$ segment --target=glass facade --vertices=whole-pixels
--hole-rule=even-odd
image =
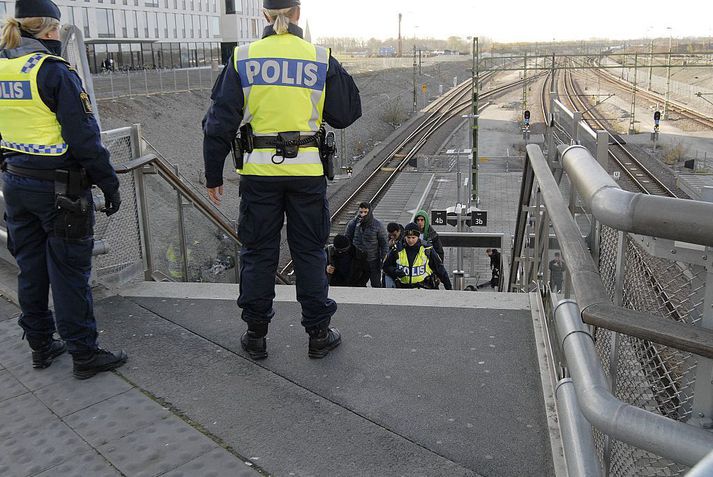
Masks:
[[[91,71],[95,73],[100,72],[102,63],[108,58],[114,59],[114,71],[124,71],[160,68],[164,69],[198,67],[210,66],[213,61],[221,62],[221,44],[216,42],[138,42],[136,43],[92,43],[86,45]]]

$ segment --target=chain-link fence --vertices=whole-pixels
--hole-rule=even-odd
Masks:
[[[603,287],[602,291],[614,305],[636,311],[648,316],[693,327],[710,326],[713,315],[713,278],[713,266],[709,262],[710,248],[626,233],[598,223],[562,167],[562,162],[549,163],[558,181],[562,207],[569,207],[570,221],[575,224],[582,241],[595,260]],[[612,395],[624,403],[673,420],[704,428],[712,425],[707,404],[713,391],[711,380],[711,360],[668,346],[598,327],[594,330],[595,345],[602,369],[610,384]],[[534,186],[523,198],[524,217],[517,233],[524,236],[517,272],[519,278],[514,289],[526,291],[538,288],[546,294],[555,291],[549,276],[548,262],[554,252],[559,250],[561,239],[551,226],[550,215],[557,212],[544,207],[543,193],[536,178]],[[686,466],[619,440],[594,428],[595,451],[606,476],[682,476],[690,469]],[[578,270],[568,270],[563,295],[578,301],[578,289],[574,289],[571,274]]]
[[[219,68],[208,68],[172,69],[151,69],[120,71],[108,71],[103,73],[92,75],[96,99],[113,99],[124,97],[146,96],[156,94],[187,92],[193,90],[202,90],[211,89],[220,72]]]
[[[692,354],[669,347],[598,328],[596,345],[606,373],[612,384],[614,394],[620,399],[643,409],[680,421],[690,420],[695,389],[697,358]],[[602,227],[599,267],[603,283],[613,299],[617,285],[615,270],[617,260],[622,260],[625,266],[622,287],[622,305],[628,308],[647,312],[660,318],[695,325],[702,319],[707,270],[697,266],[651,256],[627,234],[623,234],[624,246],[621,250],[626,256],[618,257],[619,232],[608,227]],[[687,468],[618,441],[606,444],[607,437],[600,435],[596,440],[602,461],[608,463],[613,475],[675,476],[685,474]]]

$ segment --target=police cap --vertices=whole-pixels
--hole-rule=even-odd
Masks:
[[[289,8],[301,5],[300,4],[300,0],[263,0],[263,8],[272,10],[276,10]]]
[[[61,17],[61,12],[55,3],[50,0],[17,0],[15,7],[15,18],[46,17],[53,18],[59,21]]]

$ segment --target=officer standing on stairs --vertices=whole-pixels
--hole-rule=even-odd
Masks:
[[[241,174],[238,234],[243,245],[240,258],[241,276],[238,303],[248,328],[241,338],[241,345],[253,360],[267,358],[266,337],[269,324],[274,315],[273,302],[282,226],[286,213],[288,241],[295,266],[297,298],[302,308],[302,324],[309,335],[308,357],[321,359],[342,342],[338,330],[328,327],[338,305],[329,298],[324,248],[330,231],[330,219],[326,191],[333,151],[333,134],[320,129],[324,120],[334,128],[345,128],[361,117],[361,104],[358,89],[353,80],[332,56],[329,49],[313,45],[303,40],[303,30],[297,26],[300,15],[300,0],[263,0],[264,14],[270,24],[265,28],[262,40],[237,48],[212,89],[212,104],[203,121],[205,174],[209,197],[218,206],[223,192],[223,164],[240,126],[240,142],[234,149],[235,168]]]
[[[107,216],[115,213],[120,207],[119,182],[109,160],[109,153],[102,145],[92,106],[77,74],[60,55],[62,46],[59,40],[60,10],[51,0],[17,0],[14,17],[5,19],[0,46],[0,147],[3,160],[3,187],[8,235],[8,247],[19,267],[18,296],[22,313],[18,321],[32,350],[33,368],[47,368],[56,357],[69,350],[74,360],[73,375],[79,379],[86,379],[100,372],[115,369],[127,361],[124,351],[115,354],[98,348],[92,294],[89,283],[93,245],[94,206],[89,186],[96,183],[105,195]],[[51,286],[55,308],[54,317],[48,306],[48,297]],[[53,338],[55,327],[64,342]]]

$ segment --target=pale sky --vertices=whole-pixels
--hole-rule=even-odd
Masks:
[[[521,41],[584,40],[594,38],[628,39],[633,38],[668,37],[669,33],[675,38],[690,36],[713,36],[713,3],[708,0],[647,1],[617,0],[572,1],[478,0],[302,0],[302,27],[308,19],[313,39],[332,36],[346,37],[381,38],[396,37],[398,32],[398,12],[403,13],[402,32],[403,37],[419,37],[446,38],[450,36],[481,36],[504,42]]]

